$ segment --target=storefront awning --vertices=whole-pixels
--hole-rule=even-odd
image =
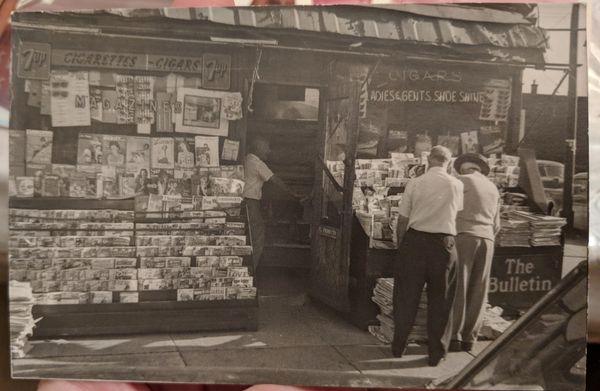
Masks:
[[[381,7],[348,6],[330,7],[251,7],[229,8],[163,9],[160,14],[170,18],[193,20],[203,20],[221,24],[264,29],[271,29],[319,33],[364,39],[371,39],[452,47],[466,53],[473,52],[475,47],[479,47],[499,61],[533,62],[538,63],[542,62],[547,40],[544,31],[533,24],[520,13],[475,6],[426,6],[413,4]],[[535,51],[534,55],[523,56],[523,49]],[[118,12],[125,16],[131,12]]]
[[[301,38],[302,46],[307,49],[316,48],[325,40],[330,47],[335,46],[336,39],[341,46],[357,45],[366,48],[382,48],[388,52],[396,50],[413,53],[424,52],[431,53],[432,49],[450,57],[461,57],[466,60],[481,60],[502,63],[532,64],[538,66],[544,65],[543,55],[547,46],[547,38],[544,30],[536,26],[521,13],[504,9],[486,8],[482,6],[446,6],[399,5],[380,7],[351,6],[265,7],[205,8],[119,9],[100,11],[82,11],[82,14],[107,13],[129,19],[140,18],[140,23],[149,18],[154,19],[157,33],[164,29],[173,35],[175,30],[186,35],[197,29],[204,31],[211,30],[211,37],[220,39],[235,38],[242,41],[245,37],[263,42],[288,43],[295,37]],[[169,22],[163,19],[185,20],[193,22],[185,25],[187,32],[182,32],[180,24],[177,29],[168,29]],[[214,25],[208,30],[207,25]]]

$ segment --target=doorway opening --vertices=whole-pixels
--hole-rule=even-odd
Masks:
[[[261,296],[275,296],[306,295],[311,259],[310,223],[311,219],[311,196],[315,182],[315,161],[317,154],[317,141],[322,128],[320,99],[321,91],[319,87],[312,86],[272,83],[258,80],[253,87],[253,111],[249,113],[247,120],[247,146],[258,136],[269,140],[271,152],[266,162],[270,169],[295,193],[301,195],[306,201],[302,203],[290,198],[268,182],[264,185],[261,205],[266,227],[265,247],[257,273],[257,282]]]

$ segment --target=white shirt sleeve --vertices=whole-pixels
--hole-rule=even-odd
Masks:
[[[399,206],[399,214],[405,217],[409,217],[412,209],[412,200],[414,185],[414,180],[410,180],[407,184],[404,192],[402,196],[402,199]]]
[[[256,166],[257,173],[260,178],[265,182],[269,181],[274,174],[264,162],[260,160],[258,160]]]
[[[464,208],[464,185],[462,181],[458,180],[457,181],[457,211],[462,211]]]

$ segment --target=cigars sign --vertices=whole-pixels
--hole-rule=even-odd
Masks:
[[[184,56],[127,53],[123,52],[108,52],[85,50],[52,49],[48,44],[21,42],[19,47],[18,58],[18,76],[22,78],[48,80],[50,76],[50,67],[76,67],[98,69],[129,70],[158,72],[181,73],[201,75],[203,88],[226,90],[230,88],[231,55],[206,53],[201,56],[190,57]]]
[[[507,306],[519,309],[526,309],[554,287],[561,277],[561,261],[562,255],[558,253],[552,254],[496,255],[493,262],[489,286],[489,301],[494,305]]]

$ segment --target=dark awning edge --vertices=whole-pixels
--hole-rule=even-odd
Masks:
[[[153,29],[143,34],[164,36],[163,32],[170,34],[174,37],[194,35],[199,31],[206,37],[206,31],[213,29],[212,36],[222,38],[230,37],[232,32],[255,37],[260,36],[271,39],[283,35],[317,41],[318,36],[330,41],[340,40],[340,45],[356,44],[371,48],[385,46],[388,50],[396,44],[405,47],[432,47],[495,62],[533,64],[540,67],[544,64],[543,54],[547,46],[547,38],[543,30],[531,25],[516,24],[478,23],[421,17],[401,12],[391,12],[382,8],[352,7],[253,7],[225,8],[184,8],[116,10],[73,12],[67,12],[69,23],[60,14],[38,13],[20,13],[29,23],[33,20],[44,25],[44,15],[52,24],[63,23],[73,26],[90,26],[91,19],[102,15],[103,20],[94,25],[105,31],[118,31],[125,21],[121,18],[113,19],[118,15],[127,19],[127,25],[133,33],[136,25],[146,24],[149,18],[153,20]],[[174,19],[186,21],[183,25],[167,19]],[[136,24],[131,18],[140,18]]]

